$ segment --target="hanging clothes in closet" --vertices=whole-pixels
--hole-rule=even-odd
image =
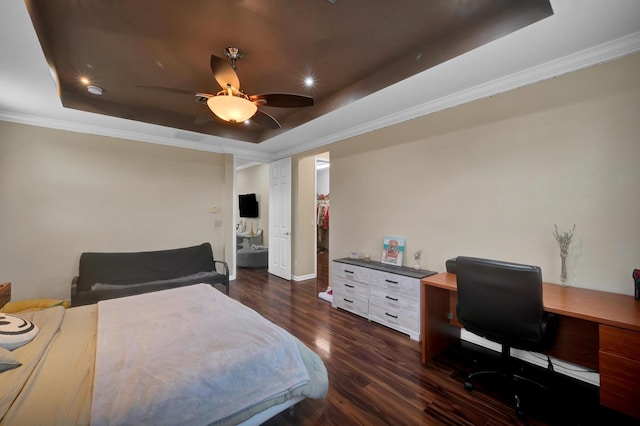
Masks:
[[[328,250],[329,215],[329,194],[317,194],[317,204],[316,208],[317,220],[316,219],[317,227],[317,247],[318,251]]]

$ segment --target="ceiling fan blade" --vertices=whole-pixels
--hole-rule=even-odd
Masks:
[[[230,85],[239,91],[240,85],[239,79],[235,71],[227,61],[214,55],[211,55],[211,62],[210,60],[211,67],[214,77],[218,83],[223,89],[227,88],[227,85]]]
[[[140,85],[134,84],[134,88],[139,88],[151,90],[162,91],[171,93],[180,94],[190,95],[192,96],[197,94],[198,92],[181,89],[164,87],[156,86]]]
[[[251,117],[250,121],[268,129],[277,129],[281,127],[279,123],[275,118],[268,114],[258,109],[255,114]]]
[[[273,94],[263,94],[250,96],[251,101],[256,101],[262,105],[266,106],[277,107],[292,108],[313,106],[314,102],[312,98],[304,95],[288,94],[275,93]]]

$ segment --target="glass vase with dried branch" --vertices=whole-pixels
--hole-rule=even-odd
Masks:
[[[553,234],[560,248],[561,266],[561,271],[560,280],[562,286],[567,286],[567,281],[566,260],[571,242],[575,229],[575,223],[571,231],[559,232],[556,224]]]

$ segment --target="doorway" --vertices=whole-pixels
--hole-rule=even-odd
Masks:
[[[318,194],[322,195],[323,202],[328,206],[330,202],[329,173],[330,169],[329,152],[295,159],[293,164],[294,196],[292,200],[294,204],[290,214],[294,215],[292,235],[295,241],[296,253],[292,253],[293,281],[304,281],[317,278],[318,291],[325,291],[329,285],[329,244],[330,226],[328,210],[323,216],[325,221],[319,228],[317,210]],[[272,195],[268,184],[270,179],[269,164],[247,161],[235,157],[235,198],[239,195],[255,193],[259,204],[259,218],[242,218],[235,214],[236,225],[251,233],[252,225],[254,231],[262,230],[263,245],[269,248],[269,257],[271,257],[271,218],[269,213]],[[237,249],[243,248],[243,239],[236,238]],[[263,272],[268,272],[266,267]]]
[[[234,214],[235,238],[236,243],[235,260],[236,272],[238,268],[267,269],[268,263],[268,245],[270,237],[269,206],[270,195],[269,184],[269,164],[246,160],[236,157],[234,158],[235,174],[234,202],[235,206]],[[250,201],[246,204],[254,209],[242,208],[247,198]]]
[[[268,272],[287,280],[291,280],[292,276],[291,250],[292,246],[291,234],[292,212],[292,196],[291,192],[292,178],[291,174],[292,164],[291,158],[289,157],[269,163],[269,195],[270,199],[269,218],[269,253]]]
[[[318,292],[325,292],[329,286],[329,243],[330,221],[330,167],[329,152],[315,157],[315,177],[316,211],[316,271]]]

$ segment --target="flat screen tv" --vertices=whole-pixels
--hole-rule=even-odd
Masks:
[[[257,218],[259,215],[258,203],[256,197],[256,193],[248,194],[239,195],[239,216],[247,218]]]

